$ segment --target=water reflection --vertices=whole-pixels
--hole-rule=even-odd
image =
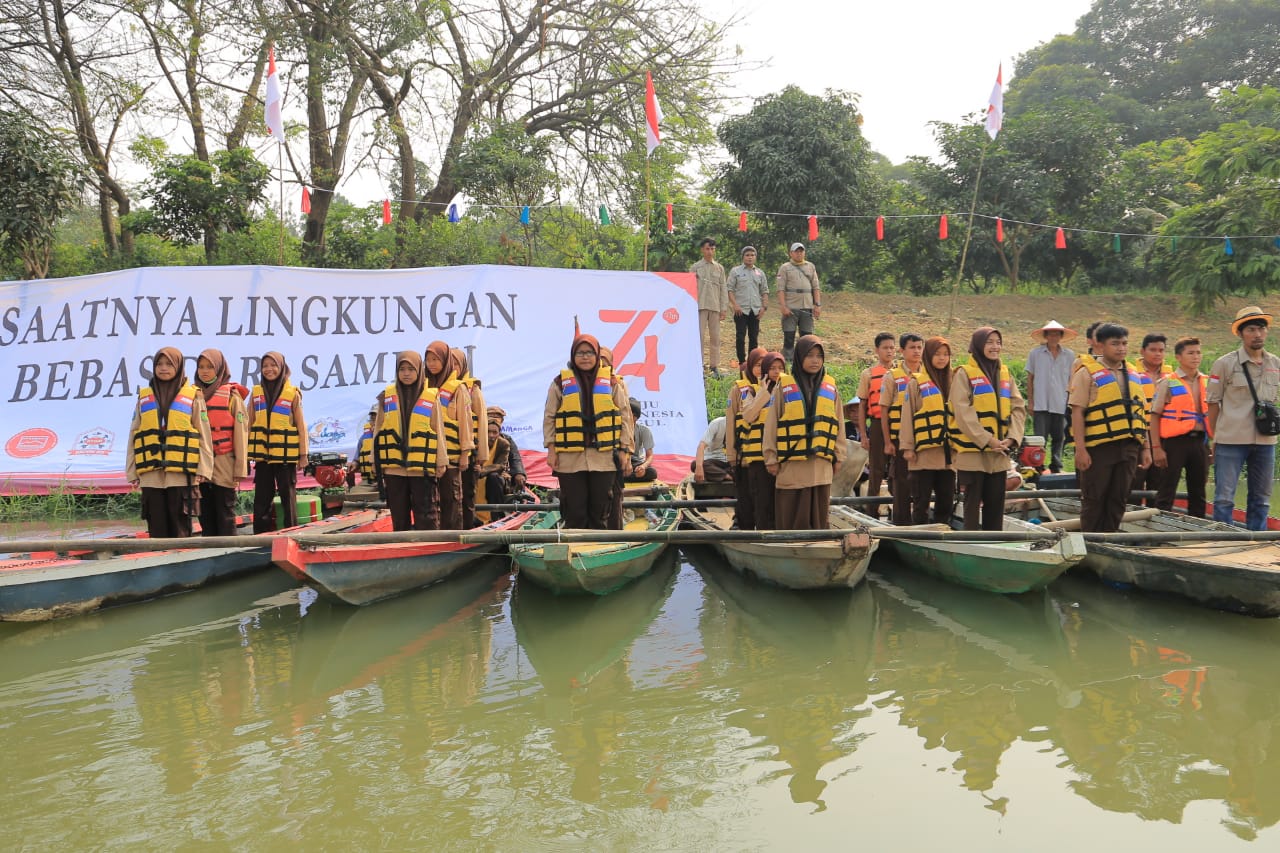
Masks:
[[[715,672],[717,682],[734,687],[740,708],[727,715],[726,722],[749,732],[755,739],[753,747],[764,745],[787,767],[763,776],[761,782],[787,775],[791,801],[826,808],[822,795],[829,782],[819,778],[825,765],[852,754],[867,733],[858,731],[858,722],[867,715],[868,678],[876,632],[876,606],[869,589],[801,592],[783,590],[744,578],[707,550],[690,548],[688,555],[706,584],[708,599],[701,625],[709,665]]]

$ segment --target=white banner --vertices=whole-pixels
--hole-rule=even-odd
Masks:
[[[194,379],[196,358],[204,348],[217,348],[225,354],[234,380],[250,388],[257,382],[259,357],[273,349],[284,354],[303,396],[312,449],[354,453],[364,419],[377,393],[395,378],[396,354],[409,348],[421,352],[437,338],[466,351],[488,402],[508,411],[505,428],[524,451],[542,451],[542,414],[549,384],[568,361],[576,314],[582,329],[610,348],[633,397],[641,400],[659,455],[691,456],[707,424],[700,358],[695,280],[692,275],[487,266],[384,271],[357,271],[264,267],[145,268],[79,278],[0,284],[0,393],[6,403],[0,415],[0,488],[7,492],[42,490],[54,485],[110,491],[124,490],[125,444],[138,389],[150,380],[153,354],[162,346],[175,346],[185,355],[187,377]]]

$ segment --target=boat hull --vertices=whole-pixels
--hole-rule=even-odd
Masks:
[[[331,600],[358,607],[438,583],[503,546],[495,544],[426,543],[396,543],[373,545],[304,546],[293,540],[282,539],[273,544],[272,559],[277,566]],[[521,513],[478,529],[488,531],[518,529],[533,513]],[[350,532],[389,532],[392,528],[388,516]]]
[[[1107,582],[1180,597],[1214,609],[1263,618],[1280,617],[1280,543],[1212,542],[1201,543],[1187,542],[1158,546],[1134,546],[1089,542],[1087,558],[1080,565]],[[1122,522],[1121,532],[1149,532],[1240,531],[1238,527],[1163,511],[1153,518]],[[1055,499],[1046,502],[1062,519],[1079,514],[1079,500]]]

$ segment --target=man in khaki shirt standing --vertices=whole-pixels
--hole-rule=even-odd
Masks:
[[[690,272],[696,275],[700,333],[703,349],[704,370],[709,371],[719,379],[720,325],[724,320],[730,303],[728,294],[726,273],[722,265],[715,260],[716,242],[710,238],[704,238],[700,244],[702,259],[692,265]]]
[[[1271,317],[1256,306],[1248,306],[1238,311],[1230,330],[1242,340],[1241,348],[1218,359],[1211,368],[1207,384],[1208,427],[1214,442],[1215,487],[1213,516],[1215,521],[1231,522],[1234,505],[1234,494],[1242,469],[1248,466],[1248,486],[1245,525],[1251,530],[1265,530],[1268,517],[1277,437],[1259,434],[1255,417],[1255,394],[1258,401],[1275,403],[1280,392],[1280,358],[1264,350]]]
[[[792,359],[797,327],[802,335],[813,334],[814,320],[820,316],[821,300],[818,277],[814,265],[805,259],[805,245],[795,241],[790,248],[790,261],[781,265],[776,278],[776,284],[782,317],[782,328],[784,336],[783,356],[789,366]]]

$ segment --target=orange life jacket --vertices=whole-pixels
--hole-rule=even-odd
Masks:
[[[869,418],[878,420],[881,416],[880,403],[883,379],[890,369],[878,363],[870,369],[869,386],[867,401],[867,414]]]
[[[1207,378],[1205,374],[1199,374],[1200,392],[1200,408],[1197,412],[1193,395],[1189,386],[1176,374],[1171,374],[1167,377],[1168,383],[1169,397],[1160,417],[1159,433],[1162,439],[1185,435],[1195,431],[1208,431],[1207,415],[1208,407],[1206,394]]]
[[[232,454],[234,447],[233,441],[235,422],[230,405],[230,393],[234,390],[240,397],[242,401],[248,396],[248,389],[236,383],[226,383],[217,389],[211,398],[206,400],[206,406],[212,439],[213,451],[216,456]]]

